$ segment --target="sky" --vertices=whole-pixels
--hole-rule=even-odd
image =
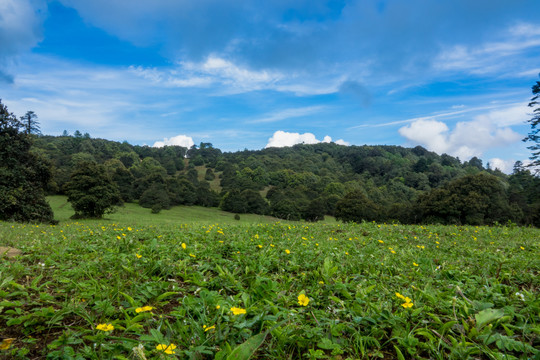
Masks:
[[[78,130],[94,137],[152,146],[176,145],[189,146],[207,141],[223,151],[256,150],[273,146],[291,146],[297,143],[334,142],[343,145],[379,145],[422,146],[439,154],[446,153],[465,161],[474,156],[505,172],[511,172],[515,160],[526,161],[531,154],[522,140],[529,131],[531,87],[540,77],[540,7],[537,0],[325,0],[282,0],[260,1],[234,0],[0,0],[0,100],[18,117],[31,110],[37,114],[43,134],[60,135],[65,129],[71,134]]]

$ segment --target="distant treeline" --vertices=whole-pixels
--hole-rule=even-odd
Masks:
[[[156,212],[177,205],[219,206],[223,210],[236,213],[268,214],[283,219],[317,221],[330,214],[343,221],[398,221],[402,223],[487,224],[514,222],[518,224],[540,226],[540,178],[534,176],[518,162],[511,176],[485,166],[477,157],[463,163],[457,158],[445,154],[439,155],[421,147],[407,148],[396,146],[342,146],[330,143],[227,153],[215,148],[209,143],[202,143],[189,149],[177,146],[155,148],[92,138],[77,131],[74,136],[34,136],[33,151],[49,161],[52,168],[52,176],[46,188],[49,194],[62,194],[69,190],[66,186],[77,169],[92,163],[116,185],[122,202],[135,202]]]

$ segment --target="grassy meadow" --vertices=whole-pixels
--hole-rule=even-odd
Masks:
[[[0,222],[0,247],[20,249],[18,256],[0,256],[0,357],[22,359],[260,359],[539,359],[540,342],[540,230],[510,226],[484,227],[460,226],[409,226],[393,224],[344,224],[329,220],[321,224],[280,222],[268,217],[241,214],[241,219],[215,209],[179,207],[156,214],[131,204],[101,220],[71,221],[72,210],[61,196],[49,199],[61,224],[54,226]]]

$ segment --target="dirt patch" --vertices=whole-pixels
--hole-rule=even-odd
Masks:
[[[22,251],[18,249],[10,247],[6,247],[0,246],[0,257],[1,257],[5,255],[8,257],[14,257],[22,254]]]

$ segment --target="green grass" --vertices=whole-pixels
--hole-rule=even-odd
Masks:
[[[93,359],[248,359],[349,359],[530,359],[540,356],[540,299],[538,295],[540,264],[540,229],[507,227],[410,226],[367,223],[363,224],[262,222],[272,219],[243,216],[240,222],[214,209],[178,208],[156,215],[129,205],[101,221],[68,221],[71,211],[60,197],[49,199],[61,221],[58,226],[0,223],[0,246],[16,247],[23,252],[18,257],[0,259],[0,339],[14,339],[0,355],[8,358]]]
[[[106,214],[102,220],[85,220],[86,223],[96,223],[107,222],[144,225],[190,223],[214,223],[227,224],[250,223],[272,223],[279,220],[272,217],[253,214],[241,214],[239,221],[234,219],[235,214],[222,211],[216,208],[208,208],[197,206],[177,206],[173,207],[169,210],[163,210],[158,214],[152,214],[150,209],[143,208],[133,203],[126,203],[123,207],[118,207],[114,213],[110,214]],[[74,213],[73,209],[65,196],[49,196],[47,199],[55,214],[55,219],[61,222],[71,222],[70,218]],[[332,217],[328,217],[327,222],[336,222]]]

